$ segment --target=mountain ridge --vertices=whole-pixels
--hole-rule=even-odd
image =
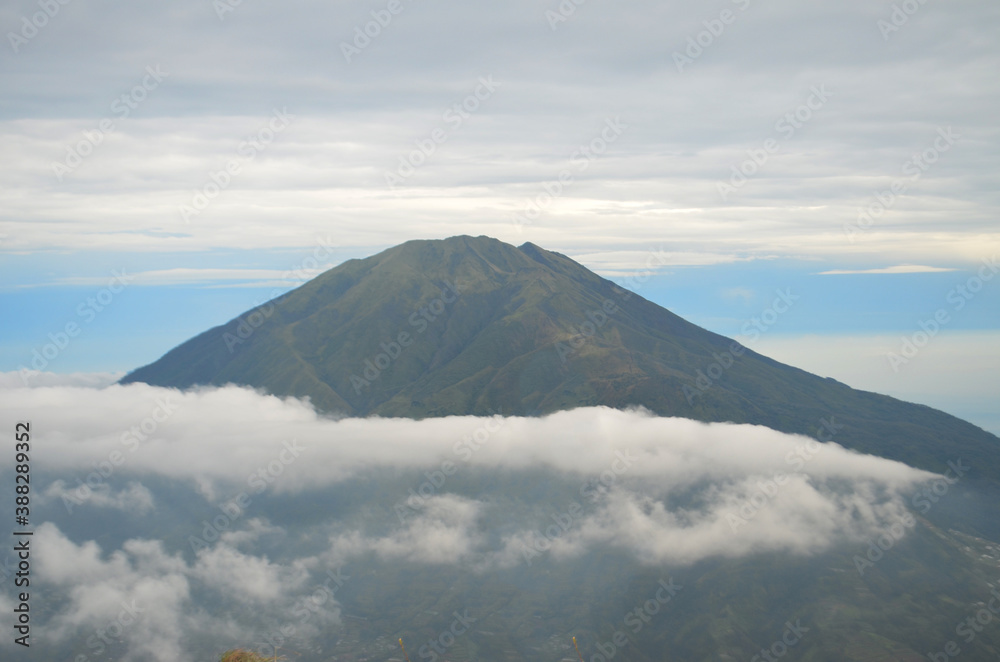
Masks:
[[[800,433],[942,473],[957,456],[981,467],[1000,467],[1000,439],[967,422],[931,408],[864,391],[780,363],[689,322],[662,307],[586,269],[568,257],[527,242],[518,248],[489,237],[460,236],[442,240],[411,240],[366,258],[346,261],[296,289],[184,342],[155,362],[130,373],[120,380],[183,388],[201,384],[245,384],[276,394],[308,398],[323,412],[355,416],[397,416],[413,418],[471,414],[537,415],[586,405],[642,406],[657,414],[720,422],[755,423],[786,432]],[[989,469],[982,477],[994,483],[998,477]]]

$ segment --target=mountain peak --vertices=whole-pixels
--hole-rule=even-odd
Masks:
[[[320,410],[358,416],[422,417],[494,413],[534,415],[583,406],[642,407],[661,415],[760,424],[783,431],[828,438],[821,421],[835,418],[837,443],[933,470],[942,470],[953,456],[973,458],[998,454],[996,437],[940,411],[853,389],[763,357],[731,340],[698,327],[603,278],[565,256],[525,242],[519,248],[490,237],[461,235],[442,240],[412,240],[367,258],[347,261],[291,292],[185,342],[154,363],[128,374],[122,381],[181,387],[203,384],[245,384],[277,394],[309,398]],[[940,439],[952,442],[946,458]]]

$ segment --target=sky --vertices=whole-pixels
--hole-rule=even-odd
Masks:
[[[611,479],[546,553],[559,560],[612,549],[643,564],[681,564],[767,552],[817,553],[836,543],[858,543],[898,521],[924,472],[828,444],[738,528],[730,518],[809,441],[754,426],[709,425],[591,407],[540,419],[455,417],[421,422],[323,419],[305,404],[234,387],[183,392],[111,382],[190,338],[349,259],[366,257],[407,240],[486,235],[515,245],[530,242],[565,255],[705,328],[730,336],[769,356],[860,388],[938,407],[1000,435],[1000,125],[1000,5],[994,2],[722,0],[707,3],[553,0],[464,3],[429,0],[304,1],[220,0],[126,3],[99,0],[7,0],[0,5],[0,417],[4,430],[31,419],[39,440],[33,485],[34,571],[48,601],[34,598],[47,640],[79,651],[131,601],[151,611],[121,634],[126,659],[189,660],[188,642],[252,641],[266,619],[294,609],[328,570],[366,555],[418,565],[432,561],[472,570],[514,563],[542,526],[529,507],[562,514],[559,503],[526,504],[507,510],[469,486],[477,470],[507,476],[545,471],[559,484]],[[489,440],[445,487],[396,518],[387,509],[375,526],[364,508],[313,525],[282,518],[282,507],[301,514],[318,494],[332,504],[374,476],[396,478],[400,499],[456,453],[453,443],[483,430]],[[200,550],[185,541],[263,466],[280,468],[236,525]],[[305,635],[340,622],[334,599],[311,616]],[[11,614],[13,589],[4,565],[0,609]],[[616,452],[639,457],[617,481]],[[687,512],[676,500],[694,494],[702,508]],[[114,459],[110,475],[89,479]],[[299,439],[306,462],[288,448]]]
[[[370,255],[406,240],[485,234],[516,245],[529,241],[567,255],[691,320],[777,358],[857,386],[936,406],[1000,434],[997,357],[1000,323],[997,128],[1000,8],[994,3],[724,1],[707,4],[514,1],[482,5],[407,0],[358,3],[211,1],[129,5],[98,1],[51,4],[16,0],[0,6],[0,153],[0,370],[37,369],[55,373],[124,372],[153,361],[179,343],[347,259]],[[789,311],[759,326],[780,293],[797,298]]]

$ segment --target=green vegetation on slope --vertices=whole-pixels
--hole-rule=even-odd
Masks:
[[[565,256],[528,244],[517,248],[487,237],[461,237],[432,241],[410,241],[363,260],[350,260],[278,299],[197,336],[121,380],[184,388],[197,384],[245,384],[277,394],[309,398],[320,410],[358,416],[376,415],[417,418],[469,414],[537,415],[586,405],[641,406],[660,415],[763,425],[786,432],[805,434],[937,472],[959,458],[973,467],[973,476],[997,482],[1000,463],[1000,440],[976,426],[934,409],[867,392],[778,363],[697,326],[595,274]]]

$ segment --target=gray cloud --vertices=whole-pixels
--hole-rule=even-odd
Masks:
[[[724,3],[717,8],[642,2],[625,7],[586,3],[553,31],[544,13],[559,6],[519,1],[484,8],[411,3],[349,64],[339,47],[383,5],[241,5],[221,20],[202,2],[123,11],[112,2],[66,7],[18,54],[0,64],[0,77],[12,91],[0,108],[0,145],[7,156],[0,172],[13,187],[31,193],[3,198],[7,250],[199,250],[214,246],[258,249],[302,246],[333,223],[343,246],[389,245],[401,239],[483,233],[519,243],[526,239],[575,254],[611,249],[639,251],[668,227],[672,251],[702,251],[707,241],[722,254],[834,257],[841,261],[950,265],[997,251],[995,164],[998,47],[992,36],[1000,16],[992,2],[924,6],[885,39],[877,22],[889,19],[893,8],[854,0],[831,7],[791,3]],[[177,210],[276,108],[287,107],[297,120],[241,172],[193,226],[182,223]],[[841,228],[896,177],[905,161],[928,147],[938,128],[951,126],[963,138],[923,174],[861,242],[849,243]],[[492,74],[502,85],[395,193],[386,188],[383,175],[442,122],[442,112],[470,93],[479,77]],[[630,128],[523,232],[516,232],[509,218],[569,164],[573,151],[592,140],[606,118],[620,116]],[[141,80],[145,67],[160,64],[169,75],[61,185],[50,167],[105,117],[117,118],[110,105]],[[715,187],[769,138],[779,138],[780,148],[738,193],[723,202]],[[776,133],[776,122],[802,105],[816,85],[826,85],[833,96],[794,136]],[[673,60],[727,6],[737,17],[680,73]],[[13,28],[38,6],[26,0],[5,7],[0,23]]]

